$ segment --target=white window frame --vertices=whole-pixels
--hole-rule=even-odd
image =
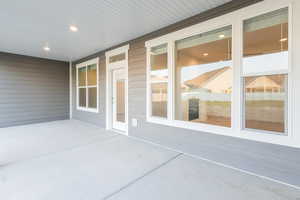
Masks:
[[[168,103],[171,101],[172,101],[172,88],[169,87],[173,86],[168,82],[172,81],[172,71],[170,71],[171,64],[170,61],[170,49],[169,49],[171,45],[168,43],[161,43],[163,44],[153,46],[153,47],[163,45],[167,45],[167,61],[168,79],[165,81],[152,81],[151,78],[151,50],[152,46],[147,48],[147,58],[147,105],[147,119],[156,119],[164,121],[165,120],[171,120],[172,112],[171,114],[172,108],[168,107],[173,104]],[[152,87],[152,83],[167,83],[167,117],[152,116]]]
[[[146,42],[147,54],[147,117],[147,121],[152,123],[156,123],[165,125],[189,129],[193,130],[213,132],[230,134],[234,127],[225,127],[214,125],[202,123],[198,123],[186,121],[176,120],[175,117],[175,59],[175,42],[179,40],[184,39],[196,35],[204,33],[222,28],[230,26],[232,27],[232,36],[233,34],[233,23],[229,20],[223,20],[219,23],[208,23],[209,21],[187,28],[156,39],[152,40]],[[168,84],[168,114],[167,118],[152,116],[151,85],[151,79],[150,75],[151,69],[151,65],[150,52],[152,47],[158,46],[164,44],[168,45]],[[231,95],[231,107],[233,107],[233,95]],[[233,60],[233,54],[232,56],[232,62]]]
[[[288,51],[289,55],[288,60],[288,69],[284,70],[272,70],[264,72],[250,73],[244,73],[243,70],[243,65],[241,62],[241,80],[242,92],[241,96],[242,106],[242,120],[241,124],[242,130],[245,133],[255,134],[259,133],[272,134],[284,136],[287,136],[292,133],[290,133],[291,125],[290,127],[289,122],[291,118],[290,114],[291,110],[291,102],[289,101],[291,98],[290,88],[291,88],[290,84],[293,83],[290,81],[291,63],[291,58],[292,47],[291,49],[292,41],[292,8],[291,4],[287,4],[289,5],[278,6],[277,9],[270,8],[270,9],[271,10],[254,14],[252,14],[243,18],[242,19],[242,31],[243,29],[244,21],[265,14],[284,8],[288,8]],[[262,75],[286,75],[288,80],[287,85],[285,89],[286,96],[285,101],[285,130],[283,133],[279,132],[264,130],[250,128],[246,128],[245,125],[245,91],[244,93],[245,88],[244,81],[246,77],[260,76],[264,76]],[[243,55],[243,49],[244,51],[243,45],[244,43],[242,42],[242,57]],[[242,41],[245,41],[244,40],[244,30],[242,36]]]
[[[289,96],[290,80],[289,75],[290,77],[291,59],[291,49],[290,45],[291,39],[291,26],[292,28],[291,19],[291,14],[290,16],[291,9],[291,5],[280,7],[277,9],[272,9],[271,11],[262,13],[263,14],[257,14],[250,17],[243,18],[242,21],[242,25],[247,20],[252,18],[278,10],[282,8],[288,8],[288,40],[288,51],[289,55],[288,64],[288,69],[284,70],[272,70],[264,72],[250,73],[244,73],[243,70],[243,64],[241,64],[242,70],[241,69],[242,85],[242,89],[243,89],[241,97],[242,101],[242,131],[244,131],[250,133],[257,133],[276,134],[286,136],[288,136],[289,132],[289,128],[288,124],[290,119],[289,114],[289,108],[290,106],[289,101],[290,97]],[[279,132],[250,128],[246,128],[245,125],[246,118],[245,117],[245,110],[246,106],[245,97],[245,87],[244,82],[245,78],[249,77],[258,76],[266,76],[269,75],[286,75],[288,80],[287,85],[286,92],[285,90],[286,95],[285,102],[285,130],[283,133]],[[242,40],[244,40],[244,33],[242,36]],[[245,49],[242,47],[242,53]],[[243,47],[244,42],[242,42]]]
[[[292,21],[292,4],[294,0],[288,0],[276,1],[267,0],[236,11],[189,27],[145,42],[145,44],[147,51],[147,94],[146,109],[147,113],[146,117],[147,122],[181,128],[189,129],[204,132],[209,132],[215,134],[230,136],[247,139],[291,146],[300,146],[294,139],[295,137],[292,129],[293,113],[292,109],[293,105],[292,98],[293,81],[292,72],[292,48],[292,26],[294,25]],[[287,107],[288,117],[288,122],[287,126],[288,131],[288,135],[278,134],[272,134],[259,130],[245,130],[243,127],[243,79],[242,67],[243,49],[243,21],[250,18],[271,12],[285,7],[289,7],[289,58],[288,81],[288,103]],[[227,26],[232,26],[232,47],[233,89],[231,97],[231,120],[232,124],[231,128],[199,123],[174,120],[174,112],[175,108],[174,99],[174,71],[175,45],[175,41],[199,34],[218,29]],[[168,68],[169,72],[168,91],[168,119],[151,116],[151,90],[150,73],[151,69],[150,56],[150,48],[168,43]]]
[[[77,110],[89,112],[98,113],[99,111],[99,58],[95,58],[82,63],[77,64],[76,67],[76,94],[77,92],[76,99],[76,106]],[[78,70],[85,67],[86,69],[86,82],[87,84],[87,66],[91,65],[95,64],[96,64],[96,72],[97,76],[96,81],[96,85],[92,85],[90,86],[86,84],[87,85],[85,86],[79,86],[79,79]],[[89,108],[88,105],[88,89],[91,88],[95,88],[96,86],[97,94],[97,107],[95,108]],[[79,106],[79,89],[82,89],[80,88],[85,88],[86,90],[86,106],[84,107]]]

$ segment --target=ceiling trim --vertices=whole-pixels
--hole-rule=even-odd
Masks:
[[[117,48],[131,43],[136,43],[147,40],[167,34],[171,32],[175,31],[194,25],[208,20],[214,18],[224,15],[237,10],[254,4],[262,1],[264,0],[233,0],[230,2],[226,3],[222,5],[208,10],[203,12],[175,23],[168,26],[149,33],[131,40],[123,42],[119,44],[103,50],[99,51],[95,53],[74,61],[74,64],[82,62],[86,60],[88,60],[98,56],[104,55],[105,53],[106,52]]]

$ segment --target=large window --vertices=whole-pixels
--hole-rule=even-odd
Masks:
[[[255,129],[272,132],[283,133],[287,133],[287,109],[288,57],[288,8],[284,8],[276,11],[252,18],[244,21],[244,52],[243,65],[244,87],[244,128],[249,129]]]
[[[201,34],[188,38],[176,41],[176,51],[175,55],[176,59],[175,74],[175,120],[191,121],[197,123],[202,123],[227,127],[231,127],[231,102],[232,82],[231,39],[231,26]]]
[[[291,88],[292,79],[290,66],[291,54],[289,47],[291,43],[289,17],[289,9],[292,5],[272,5],[260,3],[265,6],[254,9],[249,7],[244,13],[242,10],[183,29],[146,42],[147,52],[147,94],[148,98],[147,105],[147,118],[149,122],[190,129],[247,138],[264,141],[275,141],[274,138],[289,138],[294,136],[291,132],[291,120],[293,116],[291,108],[292,97]],[[260,13],[255,15],[256,10]]]
[[[168,67],[167,56],[168,58],[167,49],[167,44],[163,44],[163,45],[152,47],[150,51],[150,60],[151,70],[150,74],[151,94],[151,116],[166,118],[167,118],[167,107],[168,81]]]
[[[88,62],[77,65],[77,109],[82,110],[96,112],[98,111],[98,86],[97,82],[98,78],[98,59],[93,60],[89,61]]]

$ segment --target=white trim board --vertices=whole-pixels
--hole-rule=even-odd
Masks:
[[[129,43],[128,45],[122,46],[118,48],[105,52],[105,56],[108,57],[114,56],[120,54],[128,52],[129,48]]]

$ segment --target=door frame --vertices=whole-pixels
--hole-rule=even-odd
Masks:
[[[113,107],[112,96],[112,92],[113,87],[112,86],[113,76],[112,71],[118,69],[124,69],[125,73],[125,115],[126,127],[125,132],[119,132],[126,135],[128,135],[129,118],[128,117],[128,56],[129,44],[112,50],[105,53],[106,61],[106,129],[109,130],[114,130],[113,127],[113,112],[112,105]],[[124,53],[125,55],[125,59],[121,61],[117,61],[112,63],[109,62],[110,57],[118,55]]]

